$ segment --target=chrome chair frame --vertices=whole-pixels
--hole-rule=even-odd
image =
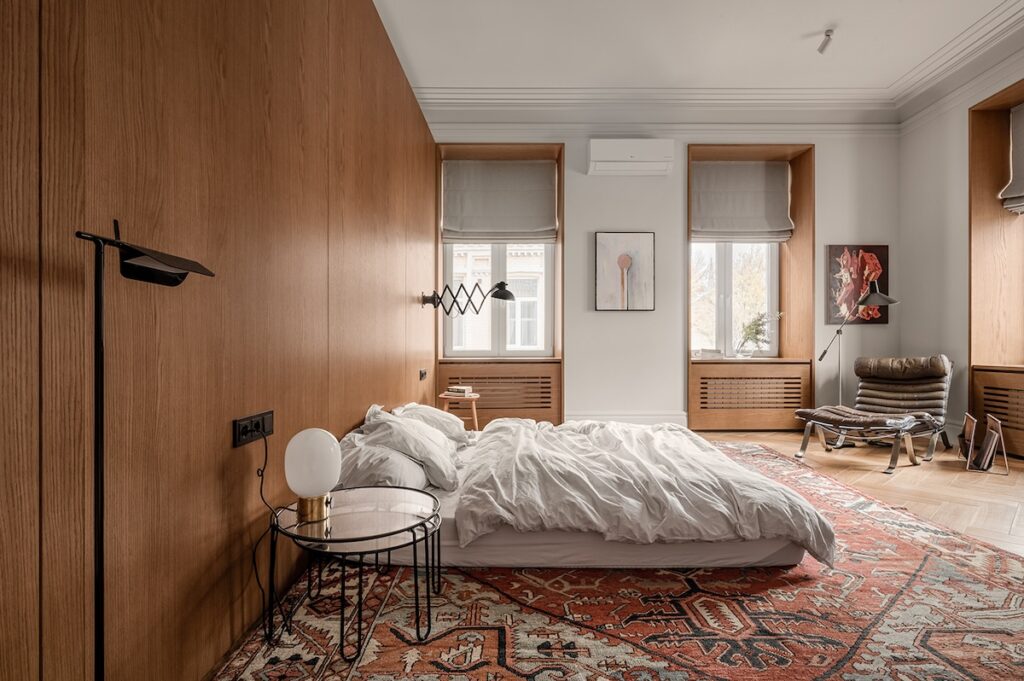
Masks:
[[[909,460],[915,466],[924,461],[931,461],[940,438],[946,451],[952,447],[942,423],[927,414],[924,418],[910,417],[900,420],[893,418],[894,426],[887,428],[838,427],[832,424],[811,420],[807,420],[801,445],[795,457],[801,459],[805,456],[811,435],[816,432],[820,444],[827,453],[842,446],[849,441],[875,445],[885,443],[891,439],[891,452],[889,464],[884,473],[891,474],[896,470],[902,448],[906,449]],[[913,442],[914,437],[928,437],[928,445],[924,457],[918,458]],[[836,442],[830,445],[825,438],[826,432],[836,436]]]

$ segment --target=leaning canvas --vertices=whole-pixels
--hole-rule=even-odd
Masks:
[[[595,309],[599,311],[614,310],[645,311],[654,310],[655,300],[654,232],[597,232],[595,242]]]

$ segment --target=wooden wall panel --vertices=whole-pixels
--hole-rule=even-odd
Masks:
[[[792,238],[780,245],[780,310],[783,316],[779,323],[780,336],[779,343],[780,357],[804,359],[814,356],[814,305],[815,217],[814,146],[810,147],[790,160],[791,176],[791,197],[790,214],[795,226]]]
[[[1020,300],[1024,293],[1024,269],[1020,266],[1024,255],[1024,216],[1016,215],[1004,209],[997,193],[1009,182],[1010,117],[1008,110],[971,110],[969,117],[970,290],[970,314],[969,363],[993,365],[1024,364],[1024,315],[1007,313],[1006,303]]]
[[[249,564],[249,549],[267,524],[254,471],[264,457],[260,444],[230,448],[230,420],[265,409],[276,411],[265,492],[273,504],[291,500],[283,477],[283,452],[289,437],[302,428],[321,425],[343,433],[373,401],[390,404],[431,397],[434,377],[420,383],[414,367],[432,368],[433,314],[414,303],[413,292],[433,282],[434,149],[432,140],[370,0],[260,0],[44,0],[43,103],[44,136],[43,433],[44,497],[62,501],[44,506],[44,678],[87,679],[91,669],[91,250],[72,236],[77,227],[110,234],[110,219],[120,218],[126,239],[195,258],[217,272],[214,280],[192,276],[178,288],[162,288],[119,278],[113,253],[108,258],[107,666],[109,679],[196,679],[205,676],[259,615],[258,595]],[[285,568],[296,563],[297,551],[283,543]]]
[[[38,4],[33,0],[13,0],[0,5],[0,133],[0,325],[0,402],[4,407],[4,418],[0,426],[3,468],[0,478],[0,495],[6,507],[17,512],[0,525],[0,603],[4,604],[0,627],[0,679],[32,681],[39,678],[39,484],[39,326],[38,305],[39,275],[39,213]]]
[[[434,142],[371,2],[340,2],[331,5],[330,82],[341,85],[330,89],[330,231],[331,247],[330,294],[332,309],[341,312],[332,316],[330,367],[330,423],[336,432],[345,432],[361,423],[367,407],[374,402],[390,407],[411,399],[431,403],[434,385],[433,368],[435,341],[433,309],[419,306],[419,292],[432,289],[434,278]],[[428,370],[427,380],[419,381],[418,369]]]
[[[92,678],[92,638],[91,469],[88,446],[91,441],[92,392],[88,377],[91,355],[88,330],[91,319],[90,279],[85,269],[92,256],[79,245],[72,251],[74,230],[85,227],[84,152],[85,145],[83,32],[84,0],[41,2],[40,132],[42,192],[41,213],[41,391],[41,553],[41,642],[43,679],[75,680]]]

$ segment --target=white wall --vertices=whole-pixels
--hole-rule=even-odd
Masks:
[[[900,238],[905,245],[898,262],[903,287],[902,320],[900,327],[901,353],[912,355],[945,352],[956,366],[949,410],[951,423],[959,424],[967,407],[968,357],[967,315],[968,311],[968,108],[1020,79],[1024,69],[1024,52],[1020,52],[997,65],[976,79],[905,122],[902,126],[900,156]]]
[[[672,137],[677,140],[677,161],[673,173],[664,177],[611,177],[586,175],[588,134],[565,134],[556,126],[516,126],[503,131],[490,123],[485,132],[445,125],[434,130],[438,141],[564,141],[566,145],[565,210],[565,409],[567,418],[614,418],[641,422],[685,420],[687,334],[684,329],[686,262],[685,225],[686,145],[692,143],[811,143],[815,145],[816,183],[815,347],[820,353],[836,327],[823,324],[825,287],[824,257],[826,244],[845,243],[890,244],[890,267],[898,256],[898,137],[893,126],[762,126],[713,129],[708,126],[674,126],[670,129],[632,131],[633,135]],[[594,312],[594,231],[654,231],[656,235],[656,309],[652,312]],[[887,355],[898,352],[900,307],[892,308],[889,326],[848,326],[843,338],[844,390],[849,401],[856,389],[851,360],[859,354]],[[836,357],[832,355],[815,367],[818,403],[836,403]],[[899,299],[900,272],[892,271],[889,291]]]
[[[577,138],[566,141],[564,262],[565,266],[565,409],[567,418],[611,418],[640,421],[683,421],[684,401],[683,305],[685,232],[684,212],[684,175],[678,162],[671,175],[663,177],[610,177],[586,175],[588,148],[587,138]],[[594,311],[595,231],[655,231],[655,311]]]

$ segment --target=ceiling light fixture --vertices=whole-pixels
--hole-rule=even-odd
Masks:
[[[823,40],[822,40],[817,49],[819,54],[824,54],[824,53],[830,44],[835,30],[830,28],[825,31]]]

